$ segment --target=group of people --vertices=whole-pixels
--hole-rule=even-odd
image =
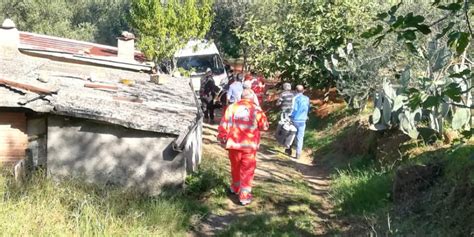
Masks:
[[[248,205],[252,200],[251,190],[256,166],[256,154],[260,144],[260,131],[268,130],[269,124],[266,116],[260,106],[262,102],[264,89],[259,87],[264,87],[264,83],[252,75],[245,78],[246,80],[242,83],[242,77],[234,77],[232,82],[228,86],[227,100],[228,105],[224,110],[224,114],[219,125],[217,139],[228,151],[231,167],[231,173],[232,179],[230,187],[230,192],[238,195],[241,205]],[[295,94],[291,92],[291,85],[288,83],[284,83],[284,90],[278,102],[282,110],[282,116],[286,116],[291,119],[297,129],[296,144],[296,159],[301,156],[305,128],[310,106],[308,97],[303,94],[305,88],[301,85],[297,85]],[[285,150],[291,157],[291,146]],[[258,85],[257,89],[253,89]]]
[[[244,89],[250,89],[253,95],[252,99],[257,106],[260,106],[263,102],[265,86],[264,80],[262,76],[257,76],[257,74],[253,72],[244,76],[241,74],[237,74],[230,70],[230,75],[227,83],[223,88],[227,92],[224,98],[220,102],[224,112],[227,106],[240,100]],[[205,120],[206,120],[213,125],[215,116],[214,111],[216,107],[215,101],[220,89],[215,85],[215,81],[212,77],[212,72],[209,68],[201,80],[200,97]]]
[[[301,85],[297,85],[295,92],[291,91],[291,84],[287,83],[283,83],[283,91],[278,99],[277,104],[281,109],[281,115],[282,119],[290,119],[292,123],[296,128],[296,135],[295,139],[296,149],[296,159],[300,158],[302,152],[304,135],[305,130],[306,126],[306,122],[308,119],[308,113],[310,109],[310,104],[309,97],[303,94],[304,92],[304,87]],[[285,151],[288,156],[292,157],[292,147],[288,146]]]

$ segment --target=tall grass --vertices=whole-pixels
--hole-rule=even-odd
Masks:
[[[333,182],[331,188],[330,194],[336,205],[337,210],[343,213],[356,214],[362,214],[375,211],[376,210],[385,207],[389,202],[392,181],[392,177],[391,173],[370,169],[358,170],[349,169],[345,170],[339,170],[333,177]]]
[[[434,162],[443,164],[442,176],[438,178],[434,184],[427,192],[414,197],[416,211],[395,220],[393,226],[397,227],[398,232],[403,233],[409,233],[414,236],[472,236],[474,232],[474,202],[472,201],[474,198],[474,145],[471,143],[425,153],[413,158],[426,163]]]
[[[44,177],[33,177],[31,182],[20,187],[14,183],[8,174],[3,173],[0,178],[0,232],[6,236],[27,236],[31,235],[46,236],[99,236],[125,235],[184,236],[192,225],[192,221],[205,213],[206,208],[193,199],[183,194],[165,195],[158,197],[146,197],[135,193],[122,191],[118,189],[106,189],[74,180],[69,180],[59,183],[54,182]]]

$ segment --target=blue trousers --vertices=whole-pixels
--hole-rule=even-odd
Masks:
[[[297,158],[300,157],[301,153],[302,153],[304,136],[306,124],[306,122],[303,122],[293,121],[293,123],[297,130],[296,135],[295,144],[296,142],[296,156]]]

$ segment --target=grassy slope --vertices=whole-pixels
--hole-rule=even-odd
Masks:
[[[381,234],[408,235],[467,235],[473,230],[474,208],[472,201],[474,181],[474,145],[436,149],[425,147],[418,147],[408,150],[405,161],[388,166],[377,162],[367,149],[358,150],[356,155],[350,153],[357,147],[365,147],[362,143],[370,141],[365,135],[353,134],[353,129],[358,117],[343,110],[334,110],[329,117],[323,119],[313,118],[308,125],[305,146],[310,147],[316,161],[334,169],[331,196],[338,216],[365,223],[364,229]],[[0,176],[0,231],[5,235],[141,235],[184,236],[211,212],[225,214],[228,207],[229,198],[226,191],[229,177],[228,161],[225,153],[208,145],[204,153],[205,158],[199,172],[189,177],[187,181],[187,192],[167,194],[154,198],[143,197],[135,194],[110,189],[104,190],[72,180],[59,184],[37,176],[34,182],[20,188],[14,185],[9,174],[3,172]],[[254,190],[256,202],[249,207],[242,208],[245,214],[237,216],[228,228],[222,232],[221,236],[238,236],[242,235],[259,236],[297,236],[318,234],[317,214],[320,204],[312,195],[309,187],[287,162],[287,158],[275,156],[278,170],[291,178],[286,180],[271,180],[262,178],[257,180]],[[445,168],[442,176],[429,191],[423,194],[417,202],[419,208],[408,214],[400,214],[397,210],[403,207],[392,204],[390,191],[396,166],[417,163],[429,163],[435,160],[443,162]],[[269,140],[265,140],[263,144],[270,148],[276,146]],[[346,230],[336,230],[343,235]],[[347,141],[358,141],[355,145]]]
[[[470,199],[474,198],[474,145],[470,144],[449,147],[443,146],[436,148],[420,145],[405,145],[408,149],[402,150],[402,159],[391,162],[375,157],[373,149],[353,149],[366,146],[374,140],[368,134],[354,133],[354,127],[360,116],[351,114],[343,110],[335,110],[325,119],[313,118],[306,135],[305,147],[312,147],[313,154],[315,161],[333,168],[331,191],[331,199],[339,216],[346,219],[362,223],[367,234],[369,232],[385,235],[387,234],[399,236],[413,235],[420,236],[463,236],[471,234],[474,229],[474,205]],[[442,175],[435,183],[430,190],[426,192],[419,198],[414,198],[415,205],[401,204],[396,205],[392,203],[391,195],[395,171],[398,167],[413,164],[428,164],[442,162],[444,169]],[[409,214],[402,213],[398,210],[409,208]],[[348,145],[348,141],[354,141],[354,145]],[[338,230],[343,235],[345,230]],[[412,209],[417,206],[416,210]]]
[[[0,177],[0,229],[3,235],[38,235],[42,236],[59,235],[69,236],[124,235],[184,236],[210,213],[225,214],[229,199],[227,189],[229,176],[228,161],[225,153],[206,149],[201,169],[187,178],[187,188],[185,192],[167,194],[154,198],[145,197],[118,190],[106,189],[72,180],[63,182],[59,184],[39,176],[25,186],[19,187],[14,183],[10,174],[3,172]],[[313,235],[317,230],[314,225],[316,216],[315,211],[320,205],[313,198],[307,185],[298,176],[291,176],[294,180],[258,180],[253,191],[257,201],[249,207],[236,207],[242,209],[244,214],[237,216],[229,227],[220,235],[225,236],[249,235],[253,236],[272,235],[294,236]],[[281,171],[289,174],[292,168],[288,167],[280,167]]]
[[[21,188],[15,185],[8,174],[3,173],[0,177],[0,195],[2,199],[0,203],[0,229],[3,235],[36,235],[43,236],[58,235],[62,236],[123,235],[151,235],[166,236],[175,235],[179,236],[185,234],[194,218],[204,214],[207,210],[203,205],[182,194],[169,195],[156,198],[141,197],[135,194],[110,189],[102,190],[96,187],[71,180],[58,184],[40,177],[35,177],[35,181]]]

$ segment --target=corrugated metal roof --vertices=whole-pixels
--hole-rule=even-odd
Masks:
[[[57,37],[38,34],[27,32],[20,32],[20,48],[26,49],[30,49],[51,51],[67,53],[74,54],[79,54],[102,57],[117,57],[117,47],[92,43],[88,42],[68,39]],[[135,60],[139,62],[143,62],[146,60],[144,56],[141,52],[137,51],[135,53]]]

